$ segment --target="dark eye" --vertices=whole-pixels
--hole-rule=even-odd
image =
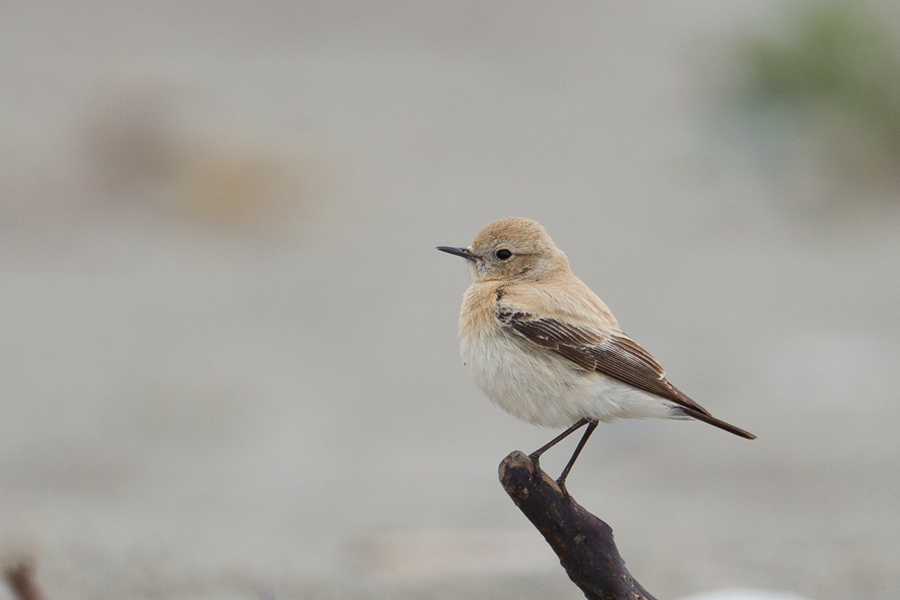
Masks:
[[[504,249],[500,249],[495,252],[496,257],[501,260],[505,260],[509,259],[512,255],[511,251]]]

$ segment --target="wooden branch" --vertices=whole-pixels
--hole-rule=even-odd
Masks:
[[[34,576],[34,565],[32,561],[27,559],[20,559],[12,562],[2,568],[2,572],[3,578],[9,586],[16,600],[43,600],[43,596],[40,591],[36,583]]]
[[[515,450],[501,462],[499,469],[500,480],[504,488],[518,507],[544,537],[556,554],[570,578],[584,593],[589,600],[656,600],[628,572],[615,544],[611,527],[583,508],[570,496],[564,496],[554,480],[544,472],[525,454]]]

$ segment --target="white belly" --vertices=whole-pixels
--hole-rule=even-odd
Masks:
[[[567,359],[531,345],[527,342],[503,331],[488,335],[461,339],[461,355],[468,370],[481,388],[493,402],[515,417],[536,425],[557,428],[568,427],[583,418],[598,421],[609,421],[619,418],[679,418],[670,402],[599,373],[585,371]]]

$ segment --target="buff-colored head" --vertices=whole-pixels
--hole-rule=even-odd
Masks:
[[[472,245],[466,248],[438,247],[439,250],[464,257],[469,261],[476,281],[540,281],[569,270],[568,260],[563,252],[558,249],[543,227],[538,223],[529,219],[515,217],[498,220],[489,224],[477,235]]]

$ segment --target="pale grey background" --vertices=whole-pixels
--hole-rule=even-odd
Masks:
[[[626,3],[158,2],[6,3],[0,13],[0,545],[34,549],[49,598],[581,598],[556,561],[498,486],[495,466],[512,449],[531,451],[553,434],[515,421],[487,402],[467,378],[457,353],[456,316],[467,278],[463,262],[432,250],[437,245],[465,245],[492,219],[515,215],[539,219],[570,258],[573,268],[613,309],[624,329],[659,358],[675,383],[719,416],[759,434],[752,444],[698,423],[621,422],[599,429],[569,481],[574,496],[612,525],[630,569],[660,599],[730,585],[797,591],[819,600],[900,597],[900,403],[900,209],[900,204],[852,202],[840,211],[815,203],[823,187],[801,154],[770,146],[727,108],[728,52],[745,32],[777,28],[781,13],[768,3],[699,1]],[[204,190],[232,189],[234,165],[246,170],[244,200],[266,197],[271,173],[296,212],[286,217],[275,200],[258,210],[276,215],[249,226],[245,209],[206,208]],[[558,472],[572,445],[547,456],[544,467]]]

